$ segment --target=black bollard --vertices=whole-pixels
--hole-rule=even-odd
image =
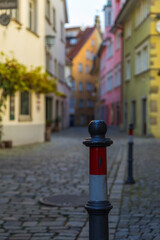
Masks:
[[[106,147],[110,146],[114,142],[110,139],[105,137],[107,130],[107,126],[104,121],[100,120],[96,120],[90,122],[88,129],[89,133],[90,133],[91,137],[84,140],[83,144],[90,148],[90,182],[89,186],[90,190],[89,189],[90,195],[89,200],[85,207],[88,212],[89,216],[89,240],[109,240],[108,217],[108,215],[113,206],[110,203],[107,199],[107,168],[106,151]]]
[[[128,177],[126,181],[126,184],[134,184],[135,182],[134,178],[133,177],[133,143],[134,145],[133,140],[133,128],[134,130],[133,124],[129,124],[129,132],[128,147]]]

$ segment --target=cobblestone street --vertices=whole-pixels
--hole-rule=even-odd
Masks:
[[[87,129],[83,128],[73,128],[62,132],[58,134],[53,134],[52,141],[48,143],[34,145],[14,148],[8,151],[4,150],[1,151],[0,170],[0,183],[1,195],[0,202],[1,206],[0,208],[1,220],[0,239],[17,240],[41,240],[51,239],[60,240],[88,239],[88,234],[87,223],[88,217],[86,212],[83,207],[67,207],[65,206],[49,207],[41,205],[39,201],[42,197],[59,195],[78,195],[80,199],[81,196],[88,195],[88,149],[82,143],[83,139],[89,136]],[[114,199],[114,188],[118,170],[120,167],[124,153],[123,149],[126,146],[120,138],[118,143],[110,147],[108,151],[108,160],[109,190],[113,189],[113,201]],[[117,220],[116,208],[112,212],[113,216],[111,234],[113,235]],[[108,137],[110,133],[108,130]],[[116,139],[116,132],[114,134]],[[119,195],[121,190],[120,188]]]
[[[53,134],[51,142],[29,146],[17,147],[10,150],[1,150],[0,155],[0,187],[1,191],[0,204],[0,240],[84,240],[88,240],[88,216],[86,211],[82,205],[84,198],[84,205],[88,198],[88,182],[89,178],[88,169],[88,148],[81,144],[85,138],[89,136],[87,128],[73,128],[65,130],[60,133]],[[108,188],[110,197],[110,201],[113,206],[109,218],[110,240],[160,240],[160,211],[159,207],[160,197],[159,179],[160,167],[159,163],[160,149],[160,141],[156,139],[135,138],[134,163],[134,168],[136,184],[130,186],[124,184],[127,162],[127,135],[114,130],[109,129],[107,135],[113,139],[114,143],[108,150]],[[57,201],[54,207],[45,206],[40,203],[40,199],[50,196],[58,196],[60,194],[62,199],[66,197],[71,201],[71,205],[66,206]],[[79,197],[80,203],[74,204],[71,197],[75,195]]]

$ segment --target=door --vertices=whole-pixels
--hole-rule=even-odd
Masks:
[[[46,122],[51,122],[52,120],[52,110],[53,112],[52,105],[52,97],[46,97]]]
[[[147,100],[146,99],[142,99],[142,134],[145,135],[147,134]]]

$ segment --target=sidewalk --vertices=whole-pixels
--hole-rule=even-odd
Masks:
[[[134,177],[137,183],[133,185],[125,185],[123,191],[123,196],[119,221],[116,232],[115,236],[115,240],[123,240],[121,239],[130,240],[160,240],[160,140],[151,138],[152,139],[136,138],[134,140]]]

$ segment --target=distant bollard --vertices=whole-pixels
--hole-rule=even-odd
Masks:
[[[128,146],[128,177],[126,181],[126,184],[134,184],[135,182],[134,178],[133,177],[133,143],[134,145],[133,140],[133,128],[134,130],[133,124],[129,124],[129,131]]]
[[[94,120],[96,121],[91,121],[89,125],[88,130],[91,136],[83,141],[83,144],[90,148],[90,177],[89,179],[90,183],[89,188],[90,194],[88,203],[85,207],[89,214],[89,240],[109,240],[108,217],[108,215],[112,207],[110,203],[107,199],[107,170],[106,151],[106,147],[110,146],[114,142],[110,139],[105,137],[107,130],[107,126],[104,121],[100,120]]]

